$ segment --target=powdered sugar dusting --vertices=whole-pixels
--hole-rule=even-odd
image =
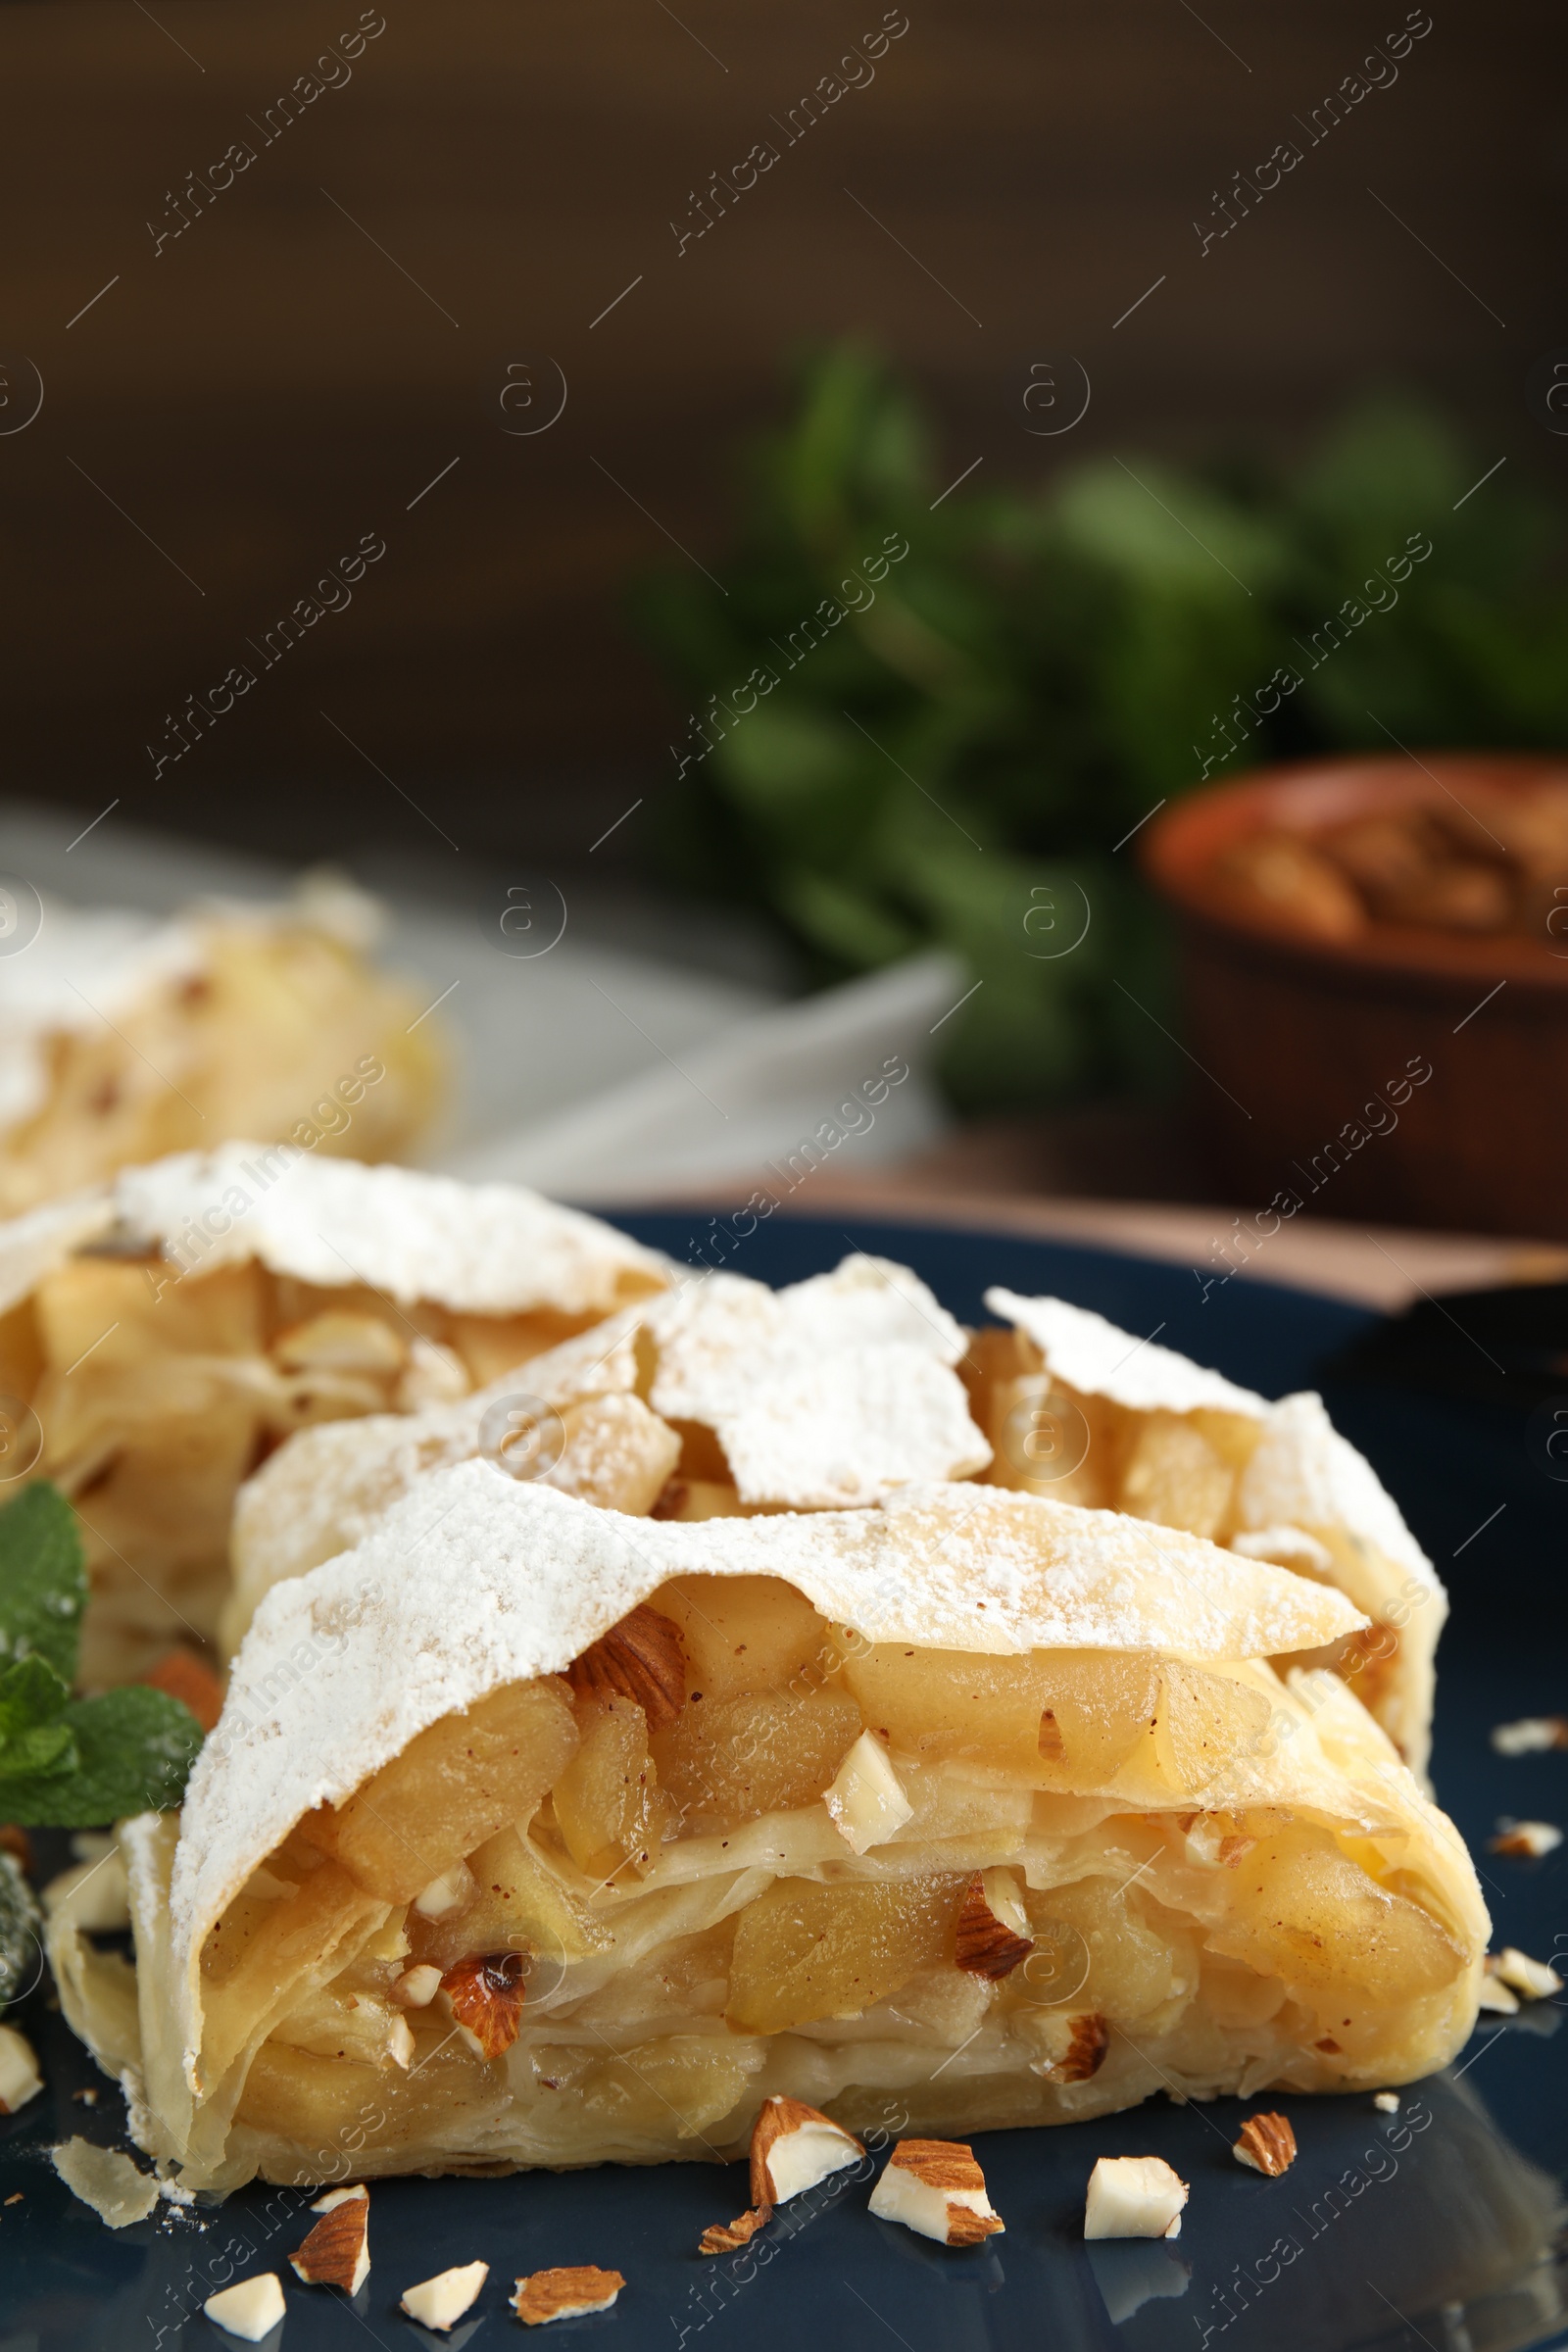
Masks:
[[[742,1500],[820,1509],[874,1502],[909,1479],[963,1479],[987,1465],[992,1451],[971,1419],[955,1366],[965,1352],[964,1333],[912,1272],[887,1261],[856,1253],[835,1270],[775,1292],[741,1277],[719,1272],[688,1285],[652,1308],[647,1321],[660,1352],[650,1402],[665,1419],[700,1422],[716,1432]]]
[[[512,1184],[468,1185],[452,1178],[310,1154],[292,1146],[235,1142],[210,1153],[185,1152],[122,1172],[111,1183],[58,1205],[56,1227],[34,1212],[0,1227],[0,1298],[12,1302],[89,1234],[117,1225],[166,1246],[167,1252],[203,1269],[254,1258],[275,1272],[331,1288],[363,1282],[405,1304],[426,1299],[458,1311],[501,1315],[544,1307],[567,1313],[607,1312],[629,1298],[663,1287],[671,1272],[665,1259],[599,1221]]]
[[[1334,1429],[1319,1396],[1302,1392],[1267,1408],[1262,1435],[1238,1483],[1237,1511],[1243,1527],[1253,1531],[1281,1523],[1311,1529],[1341,1527],[1372,1544],[1438,1593],[1443,1590],[1435,1568],[1414,1538],[1395,1502],[1362,1455]]]
[[[1037,1346],[1051,1373],[1080,1393],[1101,1396],[1137,1411],[1161,1409],[1182,1413],[1207,1407],[1256,1417],[1267,1411],[1266,1400],[1170,1349],[1123,1331],[1100,1315],[1050,1297],[1025,1298],[998,1286],[985,1293],[985,1304],[997,1317],[1010,1322]]]
[[[636,1388],[638,1336],[655,1357],[652,1404],[662,1416],[715,1427],[742,1499],[813,1509],[869,1505],[908,1481],[967,1477],[991,1458],[952,1365],[963,1351],[964,1334],[911,1273],[860,1256],[782,1292],[729,1273],[701,1278],[607,1320],[509,1373],[469,1398],[406,1417],[380,1415],[312,1428],[289,1439],[240,1492],[231,1542],[236,1592],[226,1620],[234,1642],[264,1591],[354,1543],[418,1477],[477,1453],[486,1412],[500,1398],[523,1393],[558,1410],[577,1398]]]

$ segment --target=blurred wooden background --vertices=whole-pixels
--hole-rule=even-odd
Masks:
[[[1238,230],[1200,259],[1196,228],[1238,170],[1250,172],[1406,15],[1398,0],[1332,0],[1289,13],[1253,0],[994,1],[907,0],[908,31],[708,235],[678,257],[672,228],[715,170],[725,175],[883,15],[875,0],[385,0],[385,29],[267,146],[265,111],[358,23],[356,0],[61,1],[0,8],[10,292],[3,350],[41,371],[42,413],[0,439],[6,787],[301,856],[379,838],[452,855],[386,778],[416,797],[462,846],[579,855],[638,788],[656,789],[675,714],[618,616],[626,574],[681,545],[715,564],[733,441],[777,406],[781,357],[802,339],[859,329],[908,364],[939,408],[952,464],[1023,478],[1105,445],[1186,449],[1291,437],[1371,380],[1410,383],[1450,400],[1495,449],[1546,466],[1568,450],[1531,425],[1521,392],[1530,360],[1562,336],[1558,225],[1568,166],[1560,12],[1529,0],[1435,15],[1390,88],[1369,94]],[[367,531],[385,538],[386,556],[182,760],[152,777],[166,713],[212,686]],[[1059,441],[1026,436],[1013,390],[1019,359],[1072,351],[1091,372],[1091,413]],[[533,361],[544,401],[550,355],[570,386],[565,414],[536,437],[509,437],[498,398],[507,362]],[[257,160],[154,255],[172,197],[245,139]]]

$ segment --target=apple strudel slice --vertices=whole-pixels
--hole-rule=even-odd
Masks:
[[[1337,1590],[1137,1519],[971,1485],[906,1489],[873,1509],[685,1523],[628,1519],[475,1461],[431,1475],[354,1550],[271,1591],[260,1608],[180,1815],[125,1823],[136,1973],[58,1920],[51,1951],[68,2018],[130,2087],[138,2142],[189,2187],[737,2156],[765,2098],[799,2099],[857,2132],[896,2115],[900,2132],[946,2137],[1117,2110],[1163,2086],[1188,2096],[1398,2083],[1446,2062],[1474,2026],[1488,1923],[1466,1850],[1343,1681],[1267,1662],[1316,1652],[1357,1623]]]
[[[131,1679],[182,1638],[212,1639],[229,1587],[228,1539],[234,1493],[266,1452],[293,1430],[349,1417],[416,1410],[435,1397],[456,1397],[666,1283],[667,1263],[612,1228],[521,1189],[318,1158],[296,1147],[236,1144],[123,1171],[111,1183],[0,1225],[0,1412],[15,1433],[7,1471],[52,1478],[78,1510],[92,1583],[80,1670],[89,1687]]]
[[[5,956],[0,958],[0,1212],[9,1217],[209,1138],[257,1135],[378,1162],[411,1149],[445,1090],[447,1054],[438,1024],[417,1019],[423,999],[372,960],[385,910],[346,880],[307,875],[288,900],[271,906],[210,901],[164,920],[126,908],[77,906],[23,891],[10,909]]]
[[[1052,1298],[1026,1298],[999,1287],[987,1293],[986,1305],[1010,1328],[977,1332],[966,1368],[976,1414],[996,1448],[988,1477],[1001,1484],[1091,1506],[1117,1508],[1339,1587],[1370,1622],[1318,1660],[1347,1679],[1419,1777],[1425,1774],[1430,1750],[1437,1644],[1448,1606],[1435,1569],[1364,1457],[1335,1431],[1317,1395],[1298,1393],[1272,1403],[1173,1351],[1121,1331],[1098,1315]]]

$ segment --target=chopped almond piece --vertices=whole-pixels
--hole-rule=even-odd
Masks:
[[[727,2225],[713,2225],[705,2230],[699,2243],[699,2254],[710,2256],[737,2250],[750,2242],[751,2238],[771,2220],[771,2208],[765,2205],[749,2210]]]
[[[1101,2158],[1093,2168],[1088,2188],[1084,2231],[1085,2239],[1123,2237],[1176,2237],[1180,2232],[1181,2213],[1188,2200],[1189,2187],[1163,2159],[1149,2157]]]
[[[862,1732],[850,1747],[824,1794],[824,1802],[836,1828],[855,1853],[862,1854],[872,1846],[885,1842],[912,1817],[913,1808],[881,1743],[871,1732]]]
[[[408,1359],[408,1350],[399,1335],[379,1316],[343,1309],[328,1309],[277,1333],[270,1349],[278,1364],[290,1371],[331,1371],[376,1375],[401,1371]]]
[[[1547,1717],[1526,1718],[1494,1727],[1491,1736],[1491,1743],[1494,1751],[1509,1756],[1568,1748],[1568,1717],[1556,1715]]]
[[[526,1957],[518,1952],[502,1952],[466,1959],[447,1971],[440,1980],[440,1988],[446,1993],[456,2022],[468,2035],[480,2055],[488,2061],[501,2056],[516,2040],[525,1996],[521,1979]]]
[[[967,2144],[937,2140],[909,2139],[898,2143],[874,2189],[867,2209],[879,2217],[900,2223],[916,2232],[953,2247],[972,2246],[1005,2228],[989,2201],[981,2168]]]
[[[368,2245],[368,2190],[362,2185],[329,2192],[311,2208],[322,2217],[289,2260],[298,2277],[307,2283],[333,2285],[352,2296],[365,2281],[370,2267]]]
[[[1054,2051],[1045,2070],[1048,2080],[1064,2083],[1083,2082],[1093,2078],[1103,2062],[1108,2048],[1109,2025],[1103,2016],[1090,2012],[1053,2020]]]
[[[223,1692],[220,1680],[205,1661],[183,1646],[174,1646],[138,1679],[142,1685],[160,1690],[185,1704],[205,1733],[213,1731],[222,1710]]]
[[[1042,1712],[1038,1735],[1038,1748],[1043,1759],[1053,1763],[1059,1763],[1065,1761],[1065,1742],[1054,1709],[1046,1709]]]
[[[472,1901],[477,1891],[476,1884],[466,1863],[461,1859],[426,1885],[415,1897],[414,1907],[422,1917],[436,1921],[464,1908]]]
[[[389,1998],[401,2008],[416,2008],[427,2006],[441,1987],[441,1971],[431,1963],[420,1963],[407,1969],[389,1987]]]
[[[281,2322],[285,2314],[285,2302],[281,2284],[273,2272],[249,2278],[208,2298],[202,2307],[209,2318],[227,2332],[243,2340],[259,2342]]]
[[[1516,1992],[1531,2000],[1547,1998],[1563,1990],[1563,1980],[1556,1970],[1548,1964],[1536,1960],[1515,1947],[1505,1947],[1494,1960],[1490,1955],[1486,1966],[1490,1974]]]
[[[516,2281],[513,2307],[516,2316],[526,2325],[535,2326],[611,2309],[625,2283],[622,2274],[587,2265],[542,2270]]]
[[[1484,1977],[1477,1994],[1477,2005],[1481,2011],[1507,2016],[1516,2014],[1520,2006],[1519,1997],[1495,1975],[1490,1974]]]
[[[1541,1821],[1511,1821],[1499,1826],[1498,1834],[1490,1840],[1490,1849],[1494,1854],[1539,1859],[1553,1851],[1563,1842],[1563,1831],[1555,1825]]]
[[[1247,2117],[1232,2151],[1238,2162],[1270,2178],[1281,2176],[1296,2159],[1298,2148],[1293,2129],[1287,2118],[1276,2112],[1263,2112]]]
[[[680,1633],[671,1620],[647,1605],[638,1605],[587,1650],[568,1671],[568,1681],[579,1695],[625,1696],[643,1708],[650,1731],[657,1731],[675,1719],[685,1704],[685,1654]]]
[[[403,2312],[426,2328],[446,2332],[472,2307],[488,2277],[488,2265],[481,2261],[454,2267],[409,2288],[400,2299]]]
[[[1383,2113],[1394,2114],[1399,2112],[1400,2102],[1396,2092],[1384,2090],[1374,2094],[1373,2104],[1376,2110]]]
[[[750,2148],[752,2201],[754,2209],[770,2208],[809,2189],[865,2155],[863,2143],[815,2108],[786,2096],[775,2095],[765,2100],[755,2124]]]
[[[1000,1982],[1033,1953],[1034,1939],[1027,1932],[1027,1918],[1010,1876],[1003,1871],[975,1872],[966,1888],[956,1931],[956,1958],[958,1969]]]

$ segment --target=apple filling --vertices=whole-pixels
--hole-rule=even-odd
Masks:
[[[228,1586],[228,1534],[237,1488],[289,1434],[318,1423],[416,1408],[463,1396],[599,1318],[544,1310],[499,1317],[451,1312],[427,1301],[403,1306],[352,1282],[337,1290],[272,1274],[256,1262],[184,1275],[152,1250],[134,1258],[85,1251],[41,1280],[29,1298],[0,1319],[0,1395],[25,1434],[25,1407],[36,1420],[37,1460],[22,1464],[58,1484],[79,1511],[92,1587],[80,1670],[88,1686],[120,1682],[141,1672],[182,1636],[214,1637]]]
[[[1259,1419],[1208,1405],[1187,1411],[1144,1410],[1075,1389],[1050,1372],[1039,1348],[1023,1331],[989,1327],[974,1335],[964,1372],[974,1415],[995,1449],[984,1480],[1085,1507],[1114,1509],[1228,1546],[1239,1537],[1250,1553],[1342,1587],[1376,1620],[1371,1627],[1339,1642],[1318,1661],[1342,1676],[1406,1753],[1425,1746],[1398,1718],[1400,1628],[1410,1615],[1410,1600],[1383,1615],[1377,1605],[1380,1592],[1395,1599],[1407,1581],[1392,1560],[1371,1558],[1368,1544],[1334,1524],[1250,1534],[1243,1509],[1244,1478],[1264,1433]]]
[[[1130,2105],[1162,2085],[1193,2096],[1401,2082],[1442,2062],[1470,2019],[1476,1926],[1424,1854],[1419,1811],[1353,1801],[1346,1758],[1359,1737],[1372,1773],[1396,1771],[1379,1737],[1352,1708],[1331,1740],[1269,1666],[1088,1648],[987,1655],[866,1642],[774,1578],[695,1576],[666,1584],[564,1674],[505,1687],[424,1731],[341,1805],[309,1813],[227,1908],[203,1946],[203,2084],[241,2081],[233,2125],[266,2178],[306,2180],[351,2132],[357,2173],[736,2156],[764,2096],[799,2097],[847,2125],[941,2133],[1079,2118]]]

